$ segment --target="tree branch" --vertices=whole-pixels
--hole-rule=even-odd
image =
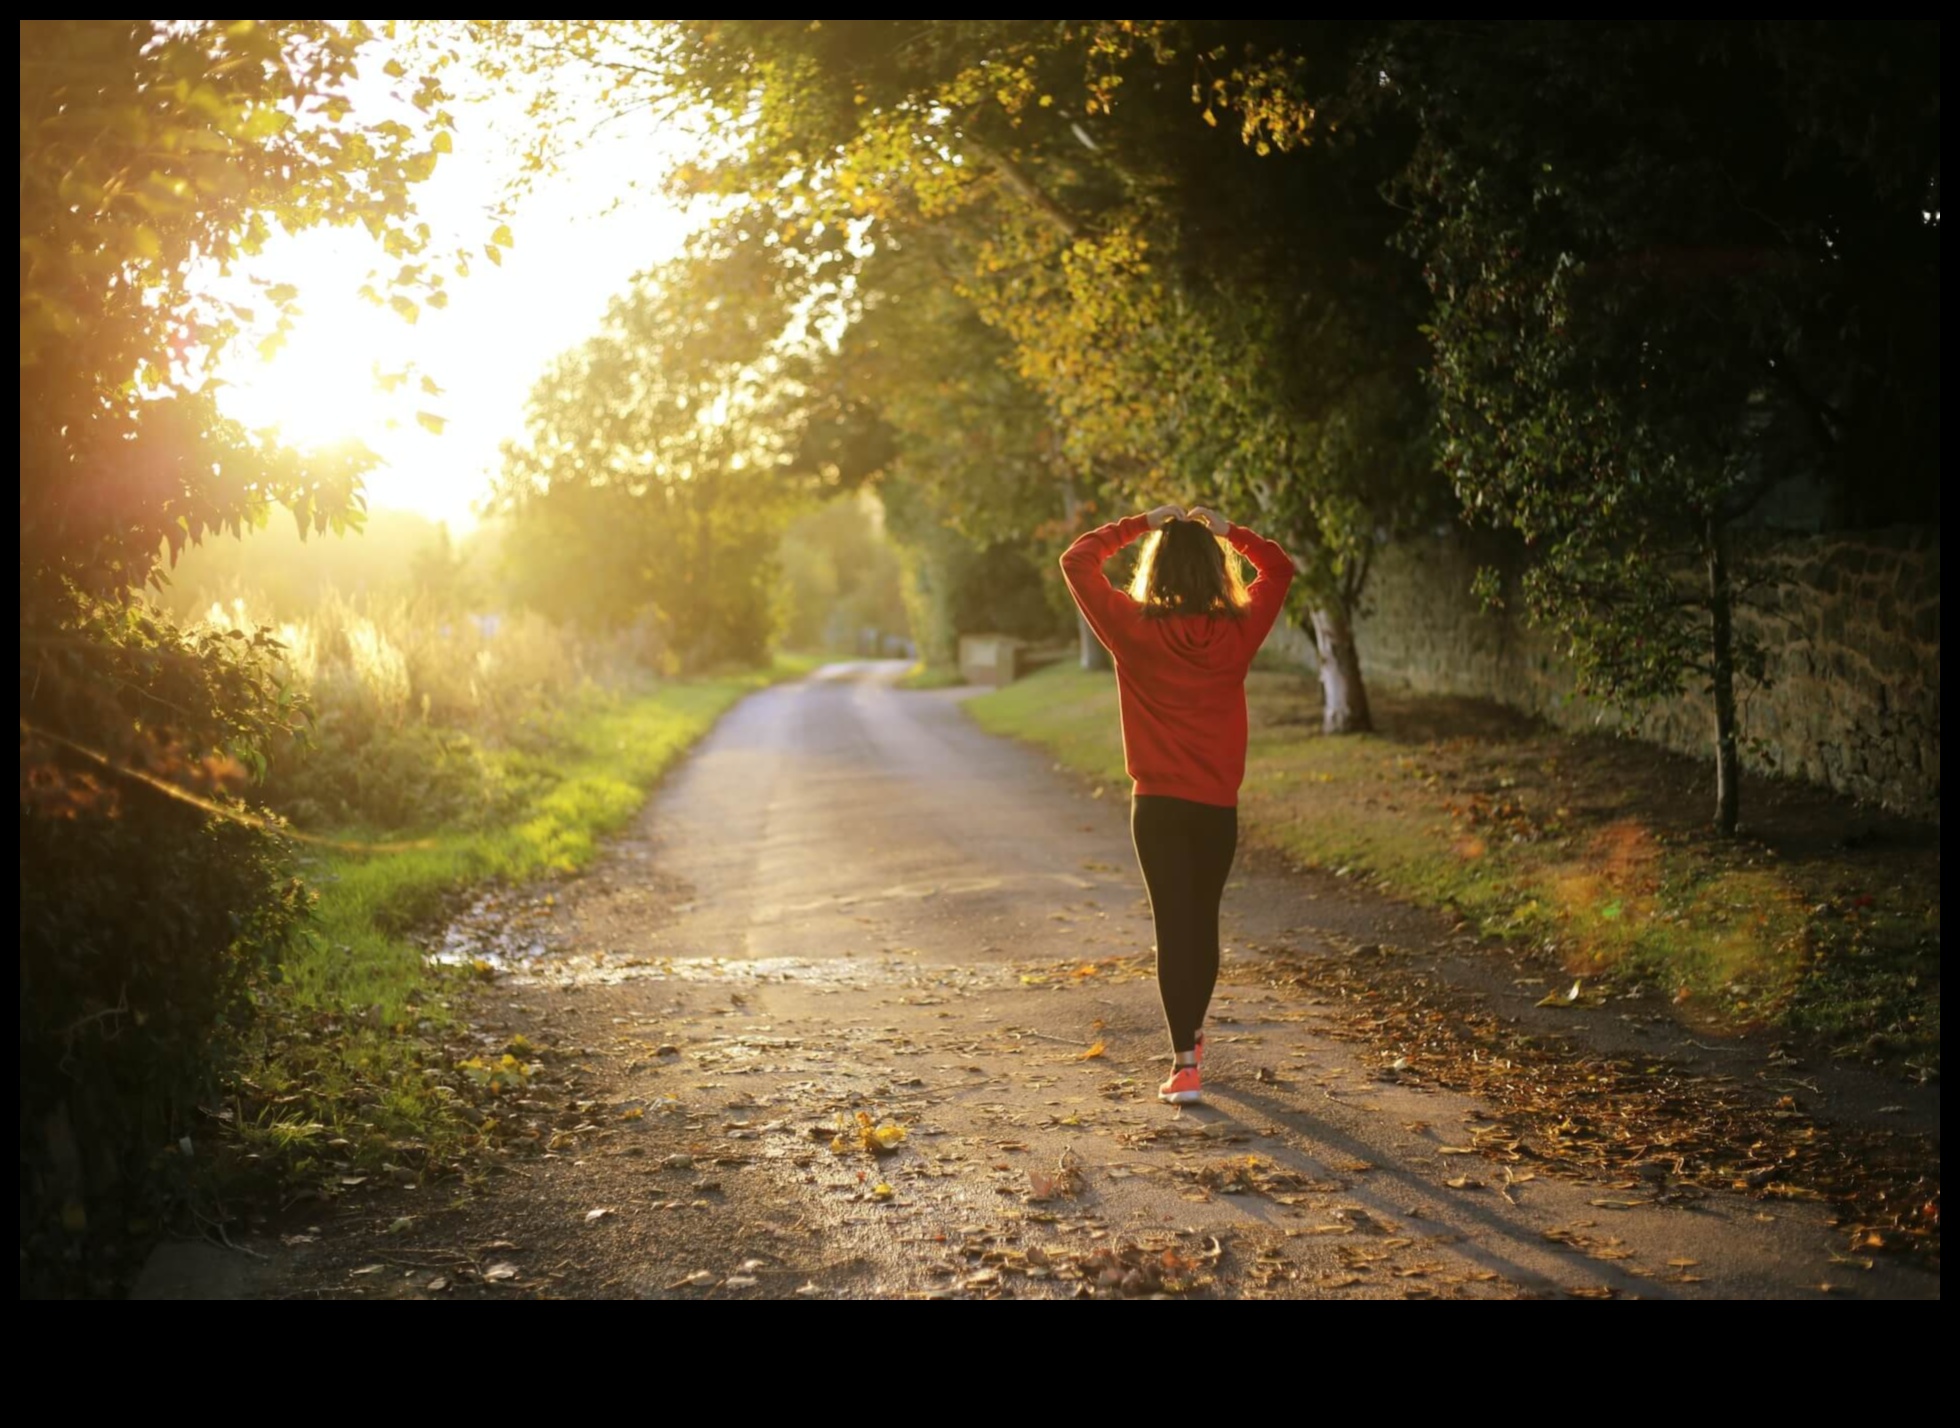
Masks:
[[[988,164],[1007,187],[1036,210],[1043,219],[1072,241],[1084,237],[1088,226],[1051,197],[1009,156],[966,131],[962,136],[965,145]]]

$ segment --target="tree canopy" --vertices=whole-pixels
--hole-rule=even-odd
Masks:
[[[1413,215],[1401,242],[1423,259],[1435,300],[1432,325],[1443,463],[1469,516],[1519,532],[1532,554],[1522,587],[1527,610],[1564,636],[1586,690],[1626,704],[1675,693],[1692,680],[1711,691],[1717,713],[1718,824],[1732,832],[1738,817],[1736,687],[1763,667],[1733,616],[1758,581],[1730,537],[1770,490],[1799,472],[1821,475],[1846,518],[1885,521],[1903,509],[1938,512],[1939,373],[1938,72],[1936,28],[1870,27],[1543,24],[1408,28],[1384,49],[1384,69],[1422,120],[1423,139],[1396,190]],[[1843,86],[1849,68],[1888,78],[1855,104]]]

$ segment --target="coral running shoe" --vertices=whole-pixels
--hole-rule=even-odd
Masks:
[[[1202,1098],[1200,1073],[1196,1066],[1182,1066],[1176,1068],[1170,1078],[1159,1086],[1159,1098],[1161,1102],[1181,1105],[1199,1102]]]

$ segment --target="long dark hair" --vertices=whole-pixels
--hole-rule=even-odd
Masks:
[[[1226,544],[1200,522],[1174,518],[1145,539],[1129,592],[1149,616],[1200,615],[1239,618],[1248,598],[1236,562]]]

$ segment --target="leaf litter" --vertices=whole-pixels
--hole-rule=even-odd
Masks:
[[[1531,1033],[1480,1005],[1459,1001],[1422,973],[1373,961],[1364,971],[1342,957],[1304,958],[1288,947],[1267,947],[1276,985],[1309,992],[1329,1009],[1325,1031],[1336,1039],[1390,1048],[1399,1068],[1382,1076],[1472,1094],[1494,1109],[1463,1145],[1438,1147],[1445,1155],[1469,1153],[1506,1165],[1529,1162],[1537,1173],[1596,1183],[1624,1192],[1599,1208],[1636,1209],[1686,1202],[1722,1189],[1764,1199],[1820,1199],[1835,1206],[1851,1253],[1897,1252],[1937,1272],[1940,1258],[1940,1158],[1937,1144],[1914,1132],[1870,1131],[1823,1124],[1788,1095],[1771,1099],[1729,1077],[1690,1070],[1661,1056],[1608,1055],[1553,1035]],[[1572,982],[1554,994],[1559,1005],[1585,1004],[1587,988]],[[1505,1198],[1525,1177],[1518,1174],[1499,1187]]]

